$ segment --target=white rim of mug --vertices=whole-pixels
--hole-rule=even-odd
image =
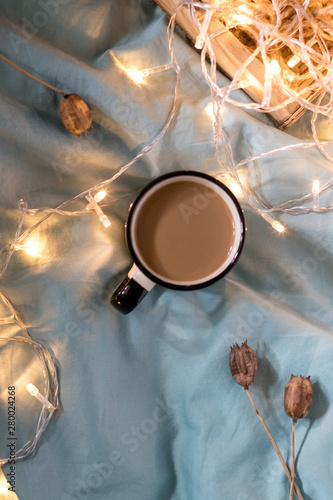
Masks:
[[[199,289],[210,285],[223,277],[233,266],[238,258],[244,245],[245,229],[245,223],[243,213],[238,201],[228,187],[215,178],[202,172],[190,171],[178,171],[160,176],[148,184],[140,193],[132,204],[130,210],[126,226],[126,238],[128,247],[135,263],[142,272],[154,282],[162,285],[168,288],[180,290]],[[164,276],[157,273],[140,257],[140,253],[134,235],[136,222],[139,215],[140,208],[157,190],[166,185],[184,180],[188,181],[191,176],[193,181],[204,185],[214,190],[226,203],[231,212],[235,225],[235,233],[234,248],[220,267],[212,273],[205,277],[200,279],[186,282],[166,279]]]

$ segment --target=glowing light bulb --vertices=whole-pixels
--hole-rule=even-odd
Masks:
[[[106,196],[106,194],[107,194],[105,190],[103,190],[99,191],[99,192],[95,194],[94,199],[97,203],[98,203],[103,200]]]
[[[31,383],[28,383],[26,387],[26,388],[28,391],[32,396],[36,396],[38,393],[39,392],[35,385]]]
[[[89,202],[87,206],[87,210],[95,210],[98,216],[100,221],[103,225],[106,228],[110,226],[111,225],[111,221],[109,219],[99,206],[97,201],[101,201],[106,195],[106,192],[103,190],[99,192],[93,197],[90,193],[86,196],[86,198]]]
[[[6,484],[2,481],[1,480],[0,487],[0,495],[4,495],[7,493],[8,488],[7,484]],[[3,498],[2,496],[0,497]]]
[[[234,195],[238,198],[242,196],[243,194],[243,190],[241,186],[244,185],[246,181],[244,180],[240,174],[238,174],[238,178],[239,182],[233,178],[230,174],[225,174],[226,183]]]
[[[12,486],[0,468],[0,496],[1,500],[18,500],[18,497],[15,491],[11,491],[9,488],[13,487]]]
[[[312,186],[312,193],[315,194],[319,194],[320,190],[320,184],[318,180],[314,180]]]
[[[314,211],[318,211],[319,207],[319,198],[320,188],[320,184],[318,180],[314,180],[312,185],[313,201],[313,209]]]
[[[213,104],[213,102],[208,103],[205,107],[204,110],[204,112],[212,119],[214,119]]]
[[[104,215],[100,217],[100,220],[104,227],[106,228],[110,226],[111,224],[111,222],[108,217],[104,214]]]
[[[236,181],[232,180],[231,179],[228,183],[228,185],[233,194],[238,198],[243,195],[243,191],[241,187]]]
[[[271,75],[276,75],[280,73],[281,72],[281,68],[280,65],[277,60],[273,59],[269,64],[267,70]]]
[[[253,75],[249,75],[247,79],[248,86],[252,86],[257,84],[257,80]]]
[[[300,58],[298,56],[294,55],[288,62],[287,65],[291,68],[292,68],[297,64],[300,62]]]
[[[251,12],[249,8],[244,4],[242,4],[238,7],[238,11],[244,14],[244,13],[249,14],[251,14]]]
[[[246,88],[250,86],[256,85],[257,83],[257,82],[256,78],[251,75],[250,74],[247,78],[239,82],[237,87],[234,88]]]
[[[45,243],[36,235],[32,237],[31,237],[23,244],[17,244],[13,247],[17,250],[24,250],[29,256],[34,257],[39,257],[42,255],[42,251],[45,245]]]
[[[272,84],[274,77],[276,77],[280,74],[281,70],[281,68],[277,60],[273,59],[275,60],[270,61],[269,63],[265,62],[265,80],[264,93],[262,101],[262,108],[264,108],[270,105],[270,103],[272,92]]]
[[[238,12],[240,13],[243,18],[245,18],[246,23],[248,24],[249,21],[248,16],[250,16],[252,15],[252,11],[244,4],[241,4],[238,8]]]
[[[125,70],[128,75],[133,81],[135,83],[139,85],[144,83],[144,76],[142,72],[142,71],[134,69],[127,69]]]
[[[56,410],[56,407],[53,406],[48,399],[43,396],[39,391],[35,385],[31,383],[28,383],[26,387],[27,391],[33,396],[41,402],[43,406],[44,406],[48,409],[50,413]]]
[[[241,4],[241,5],[237,7],[237,12],[233,15],[230,16],[231,20],[237,23],[238,24],[245,26],[251,24],[251,19],[248,17],[252,15],[251,11],[245,4]]]
[[[37,257],[39,254],[39,246],[37,241],[36,238],[32,238],[27,241],[27,242],[24,249],[27,254],[33,257]]]
[[[143,83],[144,76],[142,72],[133,67],[128,67],[124,66],[117,58],[115,60],[118,67],[127,74],[128,77],[135,83],[139,85]]]
[[[280,233],[284,232],[285,229],[283,225],[278,221],[274,221],[272,224],[272,226],[276,231]]]
[[[131,78],[133,82],[139,85],[143,84],[146,77],[153,74],[160,73],[166,71],[170,69],[174,69],[174,63],[172,62],[166,63],[166,64],[150,68],[146,68],[141,70],[137,70],[136,68],[127,68],[118,61],[118,64],[125,73]]]
[[[284,232],[285,229],[283,225],[278,221],[277,221],[270,216],[270,215],[265,212],[261,212],[260,210],[260,214],[276,231],[281,233]]]

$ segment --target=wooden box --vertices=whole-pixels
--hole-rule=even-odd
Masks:
[[[251,54],[250,50],[237,38],[229,31],[212,38],[212,47],[214,51],[217,63],[222,72],[232,79],[240,65],[244,63]],[[283,108],[272,112],[269,115],[272,120],[280,129],[284,129],[297,121],[298,118],[306,111],[305,107],[296,102],[292,102]],[[255,85],[243,89],[251,98],[254,102],[261,103],[263,95],[264,83],[264,64],[257,58],[247,67],[249,75],[254,76],[257,81]],[[187,6],[183,6],[179,10],[176,17],[176,24],[185,32],[192,42],[196,42],[195,41],[199,32],[197,25],[192,20]],[[153,0],[161,9],[165,13],[170,17],[179,4],[179,0]],[[273,83],[270,106],[276,106],[287,98],[281,91],[278,85]],[[208,30],[210,34],[217,32],[223,27],[219,20],[212,18],[210,22]],[[303,95],[304,99],[311,101],[321,93],[321,89],[315,92],[311,91]],[[309,85],[309,81],[304,81],[303,88]]]

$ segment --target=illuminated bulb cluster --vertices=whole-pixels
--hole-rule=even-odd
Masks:
[[[320,85],[328,94],[333,94],[332,79],[328,74],[333,70],[331,57],[333,46],[331,32],[327,27],[332,25],[333,19],[333,11],[325,0],[314,2],[308,1],[275,0],[271,3],[264,0],[236,0],[229,2],[222,0],[206,0],[197,5],[199,16],[198,27],[203,29],[202,11],[207,9],[214,20],[220,21],[222,27],[235,30],[241,35],[240,40],[249,39],[249,50],[261,56],[264,66],[266,80],[272,70],[271,61],[279,60],[281,71],[281,90],[285,97],[285,103],[282,98],[280,109],[285,106],[288,100],[295,97],[308,109],[328,116],[332,116],[332,111],[316,102],[312,103],[308,100],[309,95],[317,91]],[[200,30],[200,38],[209,44],[209,38]],[[185,7],[191,4],[190,0],[181,0],[181,4]],[[192,6],[192,18],[195,19],[194,10]],[[249,60],[242,65],[246,69]],[[212,39],[215,35],[212,31],[210,35]],[[291,82],[294,82],[293,88],[289,87]]]
[[[277,232],[283,232],[285,228],[269,214],[276,212],[298,215],[317,211],[321,213],[332,210],[333,206],[319,207],[319,192],[314,192],[284,202],[276,206],[267,206],[248,185],[238,178],[237,169],[267,156],[298,149],[307,149],[311,147],[317,147],[329,161],[333,161],[325,147],[333,145],[333,141],[318,141],[315,125],[318,114],[333,116],[333,109],[331,105],[321,104],[322,98],[312,102],[307,97],[310,92],[318,91],[319,85],[331,95],[330,104],[333,98],[333,88],[332,84],[333,62],[328,57],[329,51],[326,44],[333,44],[326,32],[317,44],[316,25],[320,26],[324,15],[333,17],[333,12],[319,8],[313,13],[314,6],[310,5],[307,12],[309,2],[292,3],[288,0],[277,0],[265,6],[272,11],[264,17],[255,14],[265,10],[260,0],[253,1],[248,0],[229,2],[222,0],[212,0],[198,4],[189,0],[181,0],[171,17],[170,26],[174,21],[176,16],[181,7],[188,8],[192,19],[197,25],[199,31],[196,46],[201,47],[201,63],[202,71],[211,92],[212,102],[203,109],[213,122],[216,158],[222,170],[216,175],[225,176],[232,174],[233,182],[238,185],[250,206],[262,216]],[[222,124],[221,112],[224,102],[245,109],[269,113],[283,108],[295,100],[301,105],[313,112],[312,127],[314,142],[291,144],[244,159],[235,165],[231,144]],[[239,67],[230,83],[222,87],[218,86],[216,75],[217,67],[213,43],[214,37],[224,30],[236,27],[235,22],[240,30],[244,29],[257,44],[256,49]],[[259,91],[263,90],[261,102],[240,102],[231,98],[230,93],[237,88],[246,88],[252,85],[257,85]],[[253,78],[243,79],[249,68],[249,64],[256,56],[261,56],[264,68],[264,85]],[[291,36],[282,21],[286,15],[293,15],[294,30]],[[285,97],[272,106],[272,92],[276,85]],[[221,30],[215,32],[217,24],[213,24],[211,30],[207,26],[207,19],[220,19]],[[280,49],[283,45],[293,53],[284,60]],[[333,186],[333,178],[325,184],[325,189]],[[292,90],[285,82],[295,81],[295,85]],[[308,208],[307,203],[312,197],[314,206]],[[304,35],[297,41],[298,31]],[[296,87],[301,84],[301,90],[298,94]],[[210,71],[206,63],[207,58],[210,63]],[[309,39],[310,23],[312,31]],[[302,64],[302,72],[297,68]],[[170,35],[171,45],[174,41]],[[304,84],[303,77],[308,79]],[[304,73],[305,66],[309,70]]]

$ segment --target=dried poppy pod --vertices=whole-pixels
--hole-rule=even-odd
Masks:
[[[83,133],[85,133],[88,129],[92,128],[92,119],[90,110],[88,106],[84,100],[79,96],[75,94],[68,94],[63,97],[59,104],[59,112],[64,125],[71,133],[79,137]]]
[[[253,350],[247,345],[247,341],[246,341],[240,346],[236,343],[230,346],[231,351],[229,357],[229,365],[231,373],[236,382],[247,389],[254,381],[257,369],[257,362],[255,354]]]
[[[313,386],[310,380],[310,376],[306,377],[296,377],[293,374],[285,387],[284,400],[284,408],[287,415],[294,420],[297,420],[306,416],[310,411],[313,401],[314,394],[313,390]]]

